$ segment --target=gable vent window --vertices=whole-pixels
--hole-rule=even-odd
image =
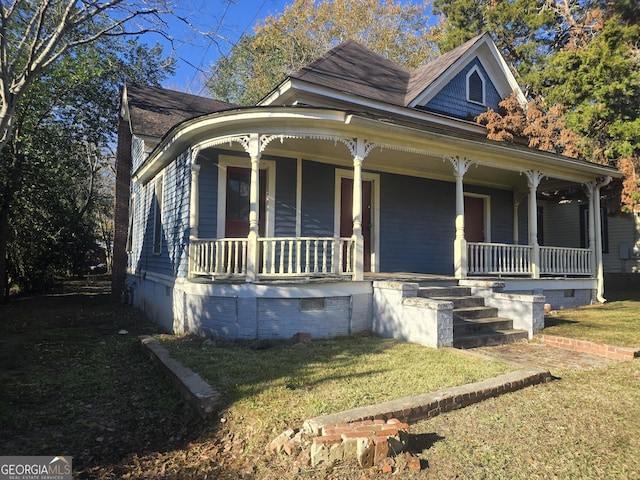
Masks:
[[[485,89],[485,82],[483,77],[479,71],[475,68],[471,70],[467,76],[467,95],[468,101],[485,105],[485,97],[484,93]]]

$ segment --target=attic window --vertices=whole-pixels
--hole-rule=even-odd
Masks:
[[[478,68],[474,67],[467,75],[467,100],[471,102],[478,103],[485,106],[485,82],[484,78]]]

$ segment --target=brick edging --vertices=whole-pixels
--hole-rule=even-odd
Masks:
[[[398,399],[370,406],[352,409],[333,414],[325,415],[309,419],[304,422],[303,428],[309,435],[320,435],[324,426],[330,425],[371,420],[388,420],[394,418],[408,424],[433,417],[446,412],[465,407],[492,397],[511,392],[533,385],[550,381],[552,377],[549,371],[534,369],[522,369],[486,380],[455,387],[445,388],[432,392]]]
[[[138,337],[141,349],[166,373],[183,396],[194,405],[200,416],[204,418],[211,414],[216,412],[221,406],[221,397],[220,393],[213,389],[201,376],[171,357],[169,353],[157,340],[149,336],[146,335]]]
[[[631,360],[640,357],[640,348],[624,347],[597,343],[591,341],[581,340],[565,337],[538,334],[534,337],[549,346],[591,354],[617,360]]]

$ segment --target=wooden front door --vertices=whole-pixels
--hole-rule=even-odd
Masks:
[[[371,272],[371,251],[372,229],[372,181],[362,181],[362,233],[364,241],[364,271]],[[353,179],[349,178],[341,178],[340,237],[351,237],[353,230]]]
[[[464,201],[465,239],[469,242],[485,242],[485,199],[481,197],[464,196]]]
[[[250,193],[250,187],[251,169],[239,167],[227,167],[226,194],[226,205],[225,238],[247,238],[249,231]],[[259,173],[259,235],[264,236],[266,193],[266,171],[262,170]]]

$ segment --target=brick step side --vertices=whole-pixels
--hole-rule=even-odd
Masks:
[[[477,307],[454,308],[453,313],[454,320],[459,319],[465,320],[485,318],[498,316],[498,309],[494,307],[476,306]]]
[[[523,330],[512,330],[514,329],[483,333],[476,333],[464,335],[458,335],[454,336],[453,347],[462,349],[471,348],[475,348],[483,346],[492,346],[515,342],[528,339],[528,333]]]
[[[489,317],[473,320],[455,320],[453,326],[454,334],[454,338],[460,335],[475,333],[502,331],[513,329],[513,320],[507,318],[497,317]]]

